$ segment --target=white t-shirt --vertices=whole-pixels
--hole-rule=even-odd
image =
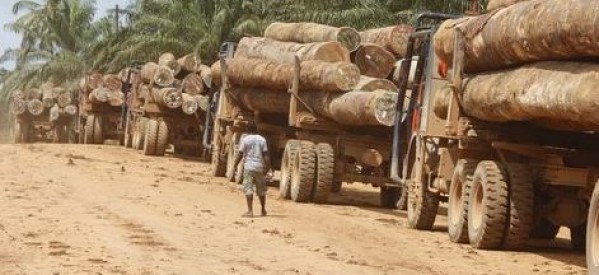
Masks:
[[[245,171],[250,171],[263,172],[264,166],[264,161],[263,154],[268,152],[267,144],[265,138],[259,135],[253,134],[249,134],[242,137],[239,144],[239,151],[243,153],[244,157],[244,167]]]

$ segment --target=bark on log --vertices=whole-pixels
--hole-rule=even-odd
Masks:
[[[569,60],[587,57],[599,57],[599,30],[596,26],[599,21],[599,1],[593,0],[532,0],[515,5],[481,16],[445,21],[434,36],[434,45],[437,56],[448,64],[452,65],[453,53],[454,27],[465,33],[465,57],[464,72],[469,73],[476,73],[491,70],[500,69],[536,61],[559,60]]]
[[[56,104],[50,108],[49,113],[49,121],[52,122],[57,121],[60,116],[60,107]]]
[[[27,104],[25,100],[21,99],[13,99],[11,106],[11,111],[13,115],[20,115],[24,114],[27,110]]]
[[[319,115],[332,120],[342,125],[357,126],[365,126],[369,125],[378,126],[393,126],[395,102],[397,101],[397,93],[380,90],[370,92],[354,91],[343,93],[311,92],[306,92],[301,94],[301,99]],[[289,112],[289,105],[290,95],[285,91],[273,91],[264,89],[248,88],[240,88],[234,87],[232,92],[244,107],[252,111],[258,111],[266,113],[273,113],[284,114]]]
[[[112,91],[121,90],[122,88],[122,81],[120,76],[112,74],[106,74],[103,79],[104,83],[104,87],[105,87]]]
[[[197,112],[199,106],[197,101],[195,97],[186,93],[182,93],[182,103],[181,108],[183,112],[184,113],[188,115],[192,115]]]
[[[391,73],[394,67],[395,61],[395,56],[391,53],[383,48],[374,44],[362,44],[360,48],[353,54],[353,61],[358,67],[362,75],[378,78],[387,78]]]
[[[497,122],[518,121],[530,121],[541,126],[564,130],[587,131],[599,131],[599,93],[595,90],[599,81],[599,65],[592,63],[568,62],[542,62],[536,64],[528,65],[518,69],[481,74],[466,80],[460,102],[465,113],[481,120]],[[449,96],[439,96],[447,99],[437,99],[435,105],[447,104]],[[441,114],[446,113],[446,107],[441,106],[435,106]]]
[[[198,95],[194,96],[195,99],[198,104],[198,108],[205,112],[206,111],[208,110],[210,104],[209,100],[209,96],[203,95]]]
[[[144,83],[149,84],[153,81],[154,76],[159,67],[159,65],[155,63],[151,62],[149,62],[142,66],[140,76],[141,74],[141,78]]]
[[[372,43],[384,48],[392,53],[397,57],[405,57],[409,35],[413,32],[413,28],[408,25],[401,25],[399,26],[393,26],[381,28],[366,30],[360,33],[362,43]]]
[[[329,62],[350,62],[349,52],[342,45],[337,42],[321,42],[309,43],[281,42],[266,38],[252,37],[241,38],[235,53],[236,57],[252,58],[267,59],[272,61],[281,62],[293,63],[296,55],[302,61],[319,60]]]
[[[361,76],[359,83],[352,89],[356,90],[365,91],[383,90],[390,91],[395,91],[395,93],[398,89],[393,82],[387,79],[374,78],[366,76]]]
[[[228,73],[229,81],[234,85],[245,87],[260,87],[278,90],[288,89],[293,79],[294,71],[294,64],[286,64],[260,59],[231,58],[227,60]],[[332,63],[321,61],[306,61],[301,63],[300,84],[300,89],[307,90],[342,91],[350,90],[359,82],[360,74],[358,67],[353,64],[345,62]],[[220,85],[221,80],[220,63],[216,62],[212,67],[212,72],[213,82]]]
[[[203,94],[205,93],[204,88],[204,86],[202,78],[199,74],[195,73],[189,73],[183,80],[182,84],[183,88],[183,92],[187,93],[191,95]]]
[[[181,67],[177,61],[176,57],[171,53],[163,53],[159,58],[159,65],[168,67],[172,70],[174,75],[176,75],[181,71]]]
[[[265,30],[264,37],[280,41],[289,42],[307,43],[316,42],[327,42],[331,41],[338,42],[348,50],[351,52],[355,51],[359,46],[361,41],[360,35],[355,29],[348,27],[339,28],[315,23],[281,23],[277,22],[269,25]]]
[[[204,84],[206,88],[211,88],[212,84],[212,72],[211,68],[205,65],[201,64],[200,66],[199,64],[199,71]]]
[[[160,65],[155,72],[153,79],[155,84],[158,85],[162,87],[171,86],[175,81],[175,76],[174,72],[170,67],[166,66]]]
[[[152,91],[152,95],[154,102],[160,106],[169,108],[173,109],[181,107],[182,103],[182,94],[180,90],[175,88],[153,88]]]
[[[34,99],[27,102],[27,109],[29,113],[35,116],[37,116],[41,115],[44,111],[44,107],[42,101],[35,99]]]
[[[528,1],[530,0],[489,0],[487,6],[487,12],[493,11],[496,10],[510,6],[520,2]]]
[[[110,90],[106,88],[102,87],[95,89],[89,94],[89,99],[90,103],[104,103],[108,102],[110,95]]]
[[[201,63],[200,59],[197,55],[193,54],[189,54],[187,55],[182,57],[177,60],[178,64],[181,69],[181,71],[184,71],[188,73],[195,72],[197,68],[199,63]]]

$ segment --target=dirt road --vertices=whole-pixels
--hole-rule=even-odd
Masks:
[[[333,197],[330,205],[297,204],[276,199],[277,189],[269,190],[269,217],[246,219],[240,217],[244,210],[244,202],[237,186],[208,176],[209,165],[193,160],[144,157],[140,153],[118,147],[47,145],[0,145],[0,274],[316,274],[585,274],[584,255],[572,252],[568,247],[569,241],[563,238],[551,243],[535,244],[526,252],[507,252],[477,251],[468,246],[450,243],[446,234],[446,217],[439,215],[435,232],[418,232],[406,228],[405,212],[382,210],[377,206],[378,194],[376,190],[359,185],[351,185]],[[566,232],[560,232],[560,237],[567,236]]]

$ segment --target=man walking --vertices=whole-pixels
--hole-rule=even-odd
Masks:
[[[240,162],[244,159],[243,186],[243,192],[246,197],[248,212],[243,217],[253,217],[253,201],[254,185],[259,198],[262,210],[261,215],[266,217],[267,213],[265,209],[266,192],[267,188],[265,179],[266,173],[270,171],[271,167],[271,162],[265,138],[257,133],[257,127],[253,122],[249,122],[247,126],[248,134],[242,137],[239,144],[239,152],[235,160],[235,164],[229,172],[228,170],[229,175],[233,175]]]

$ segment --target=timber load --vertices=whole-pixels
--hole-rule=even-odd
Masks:
[[[264,35],[265,37],[280,41],[301,43],[322,42],[327,42],[331,41],[338,42],[351,52],[356,51],[362,41],[360,35],[354,28],[348,27],[342,27],[340,28],[314,23],[303,22],[299,23],[286,23],[276,22],[269,25],[266,29]]]
[[[149,62],[142,66],[140,72],[140,78],[141,82],[137,87],[137,91],[136,95],[139,102],[150,103],[155,104],[162,108],[169,109],[179,109],[183,114],[192,115],[200,110],[204,111],[208,108],[207,104],[199,104],[202,102],[208,102],[208,91],[210,88],[212,80],[211,75],[212,75],[211,68],[205,65],[201,64],[201,60],[196,54],[188,54],[179,58],[171,53],[163,53],[159,58],[157,63]]]
[[[51,122],[58,120],[62,116],[67,117],[71,117],[76,114],[78,109],[75,105],[75,94],[71,88],[63,88],[49,82],[43,84],[38,88],[33,88],[21,90],[16,90],[12,92],[10,108],[11,113],[16,116],[22,116],[29,115],[35,117],[48,116],[48,120]]]
[[[122,88],[122,78],[120,75],[110,74],[103,75],[98,73],[92,74],[82,78],[79,85],[80,91],[80,98],[84,101],[81,103],[96,104],[104,104],[115,107],[123,106],[125,98]]]
[[[599,1],[593,0],[533,0],[521,2],[484,15],[445,21],[439,28],[434,37],[435,52],[439,58],[451,66],[453,58],[454,30],[456,29],[464,34],[465,61],[464,72],[469,73],[477,73],[492,70],[503,69],[538,61],[563,60],[568,60],[599,57],[599,28],[595,27],[599,19]]]

